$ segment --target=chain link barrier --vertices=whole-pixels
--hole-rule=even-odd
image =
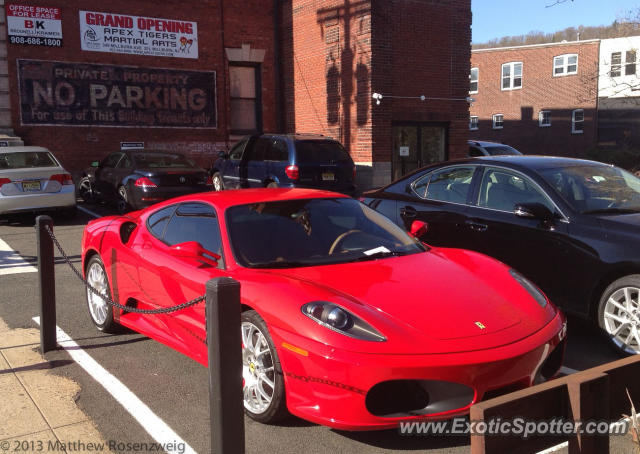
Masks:
[[[82,282],[87,289],[94,294],[99,297],[108,304],[114,307],[131,313],[148,314],[164,314],[179,311],[199,303],[205,300],[205,294],[194,299],[178,305],[174,306],[157,309],[141,309],[134,307],[122,305],[114,301],[108,296],[101,293],[88,283],[81,272],[73,264],[63,249],[49,226],[45,224],[45,229],[60,253],[73,272]]]

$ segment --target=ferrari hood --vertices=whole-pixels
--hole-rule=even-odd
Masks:
[[[494,347],[517,341],[537,331],[552,319],[555,311],[542,308],[515,279],[511,277],[506,266],[485,256],[468,251],[448,249],[436,249],[425,253],[329,266],[286,269],[286,276],[323,288],[336,295],[339,300],[332,302],[348,301],[346,308],[375,326],[393,343],[404,344],[411,341],[413,353],[463,351]],[[378,320],[387,328],[376,326]],[[406,352],[408,345],[403,345],[402,350]],[[414,346],[423,342],[423,347]]]

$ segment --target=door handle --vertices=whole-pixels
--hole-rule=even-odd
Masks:
[[[473,221],[468,220],[464,222],[470,229],[476,231],[481,232],[485,232],[488,228],[489,227],[485,224],[480,223]]]
[[[403,207],[400,211],[401,216],[409,218],[413,218],[417,216],[417,210],[414,208],[410,206],[405,206],[407,207]]]

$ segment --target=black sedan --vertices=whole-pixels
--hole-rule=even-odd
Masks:
[[[595,321],[618,351],[633,354],[640,353],[640,179],[628,172],[610,165],[577,159],[530,156],[493,156],[441,163],[420,169],[383,188],[365,193],[361,200],[408,230],[416,220],[427,222],[429,227],[421,240],[436,246],[463,248],[482,252],[510,265],[534,281],[552,300],[566,311],[590,318]]]
[[[149,151],[127,150],[112,153],[100,162],[93,162],[91,168],[78,184],[81,197],[87,201],[115,201],[119,212],[123,213],[133,209],[140,209],[158,202],[177,196],[211,190],[212,184],[207,171],[198,167],[191,161],[181,154]]]

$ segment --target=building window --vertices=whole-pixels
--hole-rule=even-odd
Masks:
[[[544,110],[539,112],[539,127],[550,127],[551,125],[551,111],[547,110]]]
[[[567,54],[554,57],[554,76],[563,76],[568,75],[577,74],[578,66],[578,54]]]
[[[611,54],[611,65],[610,76],[613,77],[619,77],[621,74],[621,52],[615,52]]]
[[[584,109],[577,109],[572,111],[572,134],[583,134],[584,113]]]
[[[478,68],[472,68],[470,72],[470,85],[469,94],[473,94],[478,92],[479,70]]]
[[[626,51],[625,68],[625,75],[635,75],[636,73],[636,51],[634,50],[629,50],[631,51]]]
[[[494,114],[492,117],[492,124],[493,129],[502,129],[503,127],[504,122],[503,118],[503,114]]]
[[[232,134],[251,134],[260,132],[261,128],[261,104],[260,100],[261,86],[259,74],[259,66],[253,66],[231,65],[230,63],[229,68],[230,92],[230,129]]]
[[[470,118],[469,129],[472,130],[478,130],[478,116],[471,116]]]
[[[522,86],[522,72],[523,66],[522,62],[510,62],[502,65],[502,90],[507,90],[520,89]]]

